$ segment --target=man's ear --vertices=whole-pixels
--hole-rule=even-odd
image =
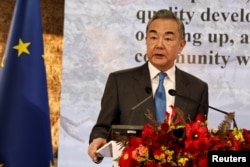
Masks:
[[[179,53],[181,53],[181,52],[184,48],[186,44],[186,40],[181,40],[180,43],[179,49]]]

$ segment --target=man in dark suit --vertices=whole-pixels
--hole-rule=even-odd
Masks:
[[[154,98],[159,81],[159,72],[163,72],[167,74],[164,80],[164,85],[166,93],[166,111],[172,112],[170,106],[171,104],[185,112],[186,120],[193,120],[198,113],[201,113],[207,116],[208,109],[205,105],[208,105],[208,85],[196,77],[181,70],[175,66],[175,61],[178,55],[183,49],[186,43],[184,36],[185,36],[185,31],[183,23],[171,11],[165,10],[159,10],[149,22],[146,29],[146,41],[148,62],[139,67],[115,72],[110,74],[107,81],[101,104],[101,110],[97,122],[93,128],[90,136],[88,152],[93,161],[97,162],[96,150],[106,143],[106,138],[111,125],[120,124],[143,125],[151,121],[145,116],[146,111],[149,110],[156,116]],[[170,96],[167,91],[170,89],[174,89],[178,92],[198,102],[198,103],[191,102],[183,98]],[[146,101],[146,102],[132,110],[132,108],[149,96],[152,97]],[[206,104],[201,106],[197,103]]]

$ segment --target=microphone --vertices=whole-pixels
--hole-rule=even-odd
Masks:
[[[127,124],[112,125],[109,132],[107,139],[107,141],[113,140],[117,141],[122,139],[122,138],[126,138],[128,139],[128,137],[132,135],[137,136],[141,134],[143,127],[143,125],[131,125],[135,113],[134,109],[135,110],[150,99],[153,95],[152,94],[152,88],[150,87],[145,87],[145,89],[144,89],[147,94],[151,94],[137,104],[130,109],[129,118]],[[121,138],[121,135],[123,137]]]
[[[219,112],[224,114],[227,115],[230,113],[226,112],[214,107],[201,103],[193,99],[186,96],[180,94],[176,92],[177,91],[173,89],[169,89],[168,93],[172,96],[178,96],[182,98],[190,101],[203,106],[207,107]],[[235,119],[233,119],[233,126],[237,128],[238,129]]]
[[[128,122],[128,124],[132,124],[131,123],[133,119],[134,114],[134,110],[135,110],[141,106],[143,104],[153,97],[152,90],[152,88],[148,86],[146,88],[145,86],[145,91],[147,94],[151,94],[144,99],[138,103],[130,109],[130,118]]]
[[[152,93],[152,88],[150,87],[145,87],[145,90],[147,94],[151,94],[149,96],[148,96],[140,102],[131,108],[131,112],[132,111],[136,109],[143,104],[149,100],[153,95],[150,93]]]

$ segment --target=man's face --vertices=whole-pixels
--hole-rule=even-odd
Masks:
[[[180,34],[178,30],[178,25],[176,21],[169,19],[155,19],[149,26],[146,38],[147,52],[148,59],[155,67],[161,71],[165,71],[172,67],[174,64],[174,62],[178,55],[182,50],[186,44],[185,40],[181,40]]]

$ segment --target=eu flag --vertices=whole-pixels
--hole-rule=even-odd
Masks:
[[[40,0],[16,0],[14,11],[6,47],[3,68],[1,72],[0,85],[0,166],[9,167],[49,167],[53,166],[53,158],[50,125],[48,98],[46,77],[45,66],[43,56],[43,43],[40,4]]]

